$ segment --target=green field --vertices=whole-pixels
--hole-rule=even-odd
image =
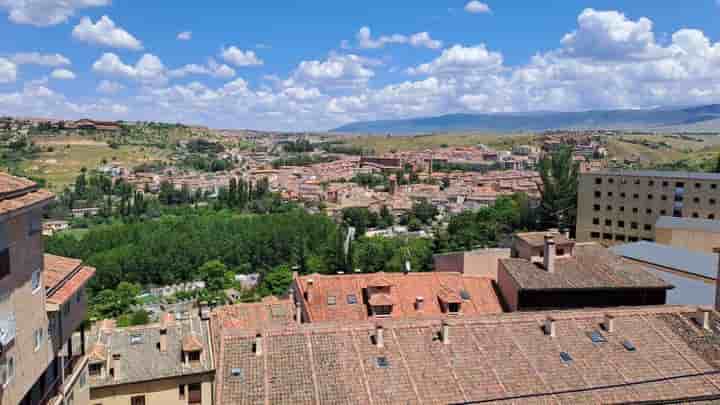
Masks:
[[[474,146],[479,144],[483,144],[493,148],[502,149],[510,149],[513,144],[525,144],[529,142],[533,139],[533,135],[523,134],[506,134],[502,135],[494,134],[482,134],[469,133],[465,134],[442,134],[407,136],[393,136],[389,137],[383,136],[338,137],[337,140],[344,141],[351,145],[374,151],[377,155],[393,151],[416,150],[429,149],[443,147],[453,147]]]

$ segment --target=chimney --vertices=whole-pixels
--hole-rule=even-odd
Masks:
[[[310,302],[311,300],[311,293],[313,288],[314,282],[315,281],[311,278],[310,277],[307,281],[307,284],[305,294],[305,298],[307,302]]]
[[[702,327],[705,330],[710,330],[710,311],[703,309],[699,309],[698,311],[693,317],[698,326]]]
[[[122,374],[121,365],[120,367],[121,354],[117,353],[113,354],[112,353],[111,368],[111,372],[113,379],[118,380],[123,378]]]
[[[544,334],[553,338],[556,337],[556,324],[555,319],[551,318],[547,318],[545,322],[544,329]]]
[[[376,328],[376,332],[375,339],[377,348],[381,349],[384,348],[384,340],[383,329],[382,325],[377,325]]]
[[[445,320],[442,324],[442,333],[441,331],[442,337],[442,343],[447,346],[450,342],[449,333],[449,325]]]
[[[422,311],[424,306],[424,298],[421,296],[417,296],[416,298],[415,305],[415,309],[418,311]]]
[[[163,326],[159,329],[159,345],[158,347],[160,352],[166,352],[168,344],[167,339],[167,327]]]
[[[609,314],[606,314],[605,317],[603,324],[603,329],[608,333],[614,333],[615,331],[615,317]]]
[[[547,272],[551,273],[555,272],[556,247],[553,235],[551,234],[546,234],[544,242],[544,267]]]
[[[295,307],[296,313],[296,322],[299,324],[303,323],[302,322],[302,307],[301,307],[299,302],[297,302]]]
[[[262,354],[262,335],[259,333],[257,333],[255,339],[255,350],[256,356],[261,356]]]

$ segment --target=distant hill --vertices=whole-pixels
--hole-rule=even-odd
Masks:
[[[434,117],[425,117],[409,119],[372,121],[351,123],[329,131],[336,133],[398,134],[408,134],[438,132],[468,132],[475,131],[507,133],[512,132],[539,131],[558,129],[651,129],[685,131],[720,131],[720,104],[691,107],[620,110],[601,110],[577,112],[543,112],[484,114],[451,114]]]

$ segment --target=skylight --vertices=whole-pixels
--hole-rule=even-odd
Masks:
[[[605,343],[608,341],[607,340],[601,333],[597,331],[593,331],[590,337],[593,343],[596,344]]]
[[[389,368],[389,362],[387,358],[383,356],[384,357],[377,357],[376,360],[378,368]]]
[[[636,348],[632,342],[628,340],[625,340],[623,343],[624,348],[628,351],[632,352],[636,351]]]
[[[573,361],[573,359],[568,352],[561,352],[560,355],[560,357],[563,363],[569,363]]]

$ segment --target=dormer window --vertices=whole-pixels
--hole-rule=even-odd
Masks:
[[[381,317],[387,317],[391,315],[392,311],[392,305],[375,305],[377,306],[372,306],[372,309],[374,316]]]
[[[448,313],[451,314],[458,314],[460,311],[460,303],[449,303],[448,306]]]

